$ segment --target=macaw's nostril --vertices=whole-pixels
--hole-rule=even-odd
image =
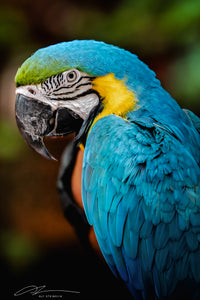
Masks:
[[[49,121],[50,126],[51,125],[54,125],[55,123],[55,118],[53,116]]]

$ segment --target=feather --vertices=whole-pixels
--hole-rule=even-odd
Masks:
[[[199,133],[200,133],[200,118],[193,113],[192,111],[185,109],[184,110],[184,111],[192,122]]]
[[[159,209],[155,206],[156,207],[152,206],[151,213],[151,217],[153,225],[156,226],[158,225],[159,227],[159,223],[161,222],[161,213]]]
[[[118,207],[121,202],[123,197],[122,197],[121,193],[116,193],[114,197],[113,196],[113,200],[110,206],[109,213],[117,213]]]
[[[150,238],[148,237],[152,236],[153,225],[152,222],[151,222],[147,220],[146,219],[142,226],[140,232],[140,237],[141,239]]]
[[[94,202],[93,200],[94,196],[95,195],[91,193],[86,191],[85,189],[82,194],[83,197],[87,198],[87,202],[84,203],[84,207],[85,213],[87,217],[87,219],[90,225],[94,224],[93,223],[93,215],[91,213]]]
[[[83,178],[83,183],[86,188],[87,186],[87,191],[89,188],[89,187],[92,175],[94,170],[91,166],[90,164],[87,164],[84,169],[84,174],[85,174]],[[94,187],[95,186],[92,186],[92,191]]]
[[[138,252],[139,234],[139,233],[134,232],[129,228],[127,227],[127,223],[124,230],[123,242],[124,252],[124,253],[132,259],[134,260],[136,257]]]
[[[119,200],[118,205],[114,211],[109,213],[108,216],[108,225],[109,231],[112,241],[113,242],[115,246],[120,247],[122,241],[124,226],[127,214],[127,211],[123,209],[121,198],[120,197],[120,202]]]
[[[182,234],[182,232],[179,227],[178,224],[178,218],[177,213],[173,218],[169,224],[169,238],[172,240],[179,240]]]
[[[126,203],[128,211],[130,211],[130,212],[136,209],[137,206],[141,198],[137,193],[136,189],[135,188],[135,187],[130,186],[129,191],[126,196]]]
[[[111,180],[107,180],[107,184],[105,198],[106,198],[105,205],[104,207],[105,211],[109,212],[111,207],[112,202],[115,195],[117,194],[116,189],[113,184]]]
[[[152,270],[154,283],[155,287],[155,291],[158,298],[162,299],[164,295],[168,294],[167,293],[167,289],[166,282],[165,282],[163,273],[158,271],[155,265],[154,265]]]
[[[169,229],[168,225],[164,224],[165,223],[161,223],[156,227],[155,231],[154,240],[154,245],[156,249],[161,249],[165,247],[168,241],[169,237]]]
[[[189,248],[186,242],[185,234],[183,234],[180,239],[181,240],[176,241],[172,241],[170,240],[168,244],[169,254],[172,259],[177,260],[182,257],[185,253],[187,253]]]
[[[170,259],[169,256],[169,251],[168,247],[165,247],[165,248],[157,250],[155,254],[155,261],[156,267],[158,271],[162,272],[166,269]]]
[[[188,276],[189,270],[189,254],[187,253],[177,261],[175,265],[176,271],[176,275],[178,279],[179,277],[179,280],[183,280]]]
[[[193,251],[197,250],[197,249],[199,245],[198,238],[197,240],[197,235],[192,232],[193,231],[189,231],[185,233],[185,236],[187,244],[190,250],[190,251],[194,252]]]
[[[172,265],[164,272],[164,282],[166,282],[167,286],[167,288],[164,292],[164,296],[165,296],[169,295],[173,293],[175,288],[177,284],[177,277],[173,275],[175,274],[174,269],[174,264],[170,264]]]
[[[142,204],[141,201],[133,211],[129,212],[128,216],[127,221],[129,225],[129,229],[130,228],[135,232],[139,232],[141,227],[143,224],[145,220],[144,218],[144,214],[142,208]]]
[[[120,247],[116,247],[113,243],[111,239],[109,239],[109,243],[111,251],[112,256],[114,260],[116,268],[122,279],[126,282],[128,281],[128,275],[126,266],[122,252]]]
[[[170,212],[161,211],[160,214],[160,218],[161,222],[166,224],[171,222],[174,217],[176,211],[174,210],[176,209],[173,210]]]
[[[139,246],[139,250],[141,257],[141,263],[143,271],[144,272],[150,271],[152,268],[153,261],[155,252],[155,247],[154,249],[153,241],[152,237],[148,237],[150,238],[143,239],[140,241]]]
[[[187,217],[182,214],[178,214],[178,224],[181,231],[184,231],[189,229],[189,221]]]
[[[200,282],[200,274],[199,270],[200,262],[200,249],[199,249],[195,252],[190,253],[190,263],[191,271],[195,280],[198,282]]]
[[[192,213],[190,216],[190,221],[193,226],[200,226],[200,213]]]
[[[128,272],[129,273],[132,280],[133,287],[138,290],[140,290],[144,289],[144,284],[142,276],[141,265],[139,259],[134,259],[134,260],[128,257],[129,256],[124,256],[125,259]]]
[[[97,225],[101,228],[101,238],[105,239],[107,238],[108,222],[108,213],[105,211],[101,209],[99,209],[99,216],[100,224]]]
[[[116,219],[116,236],[115,245],[119,247],[121,246],[123,237],[124,229],[127,216],[127,210],[124,206],[123,201],[121,201],[118,206],[117,208]]]

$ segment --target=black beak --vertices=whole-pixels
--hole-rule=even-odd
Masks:
[[[17,94],[15,109],[16,117],[17,124],[20,132],[24,139],[30,147],[43,156],[50,159],[55,159],[47,150],[43,140],[44,136],[59,136],[68,134],[74,132],[78,132],[81,127],[83,120],[76,114],[72,111],[66,108],[62,107],[55,110],[49,105],[34,99],[25,96],[21,94]]]

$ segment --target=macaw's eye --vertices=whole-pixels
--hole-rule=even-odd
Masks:
[[[67,74],[67,78],[68,82],[74,82],[77,78],[78,76],[75,70],[72,71]]]

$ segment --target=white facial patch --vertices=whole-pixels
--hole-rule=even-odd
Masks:
[[[64,107],[70,109],[78,115],[84,120],[86,119],[93,107],[95,107],[99,102],[99,97],[96,92],[92,88],[91,77],[87,74],[76,70],[67,71],[49,78],[42,83],[37,85],[30,85],[18,87],[16,90],[16,94],[21,94],[29,98],[42,102],[51,106],[56,111],[60,107]]]
[[[78,115],[84,120],[87,118],[90,112],[99,102],[99,97],[96,95],[98,94],[92,93],[94,94],[89,94],[79,98],[80,99],[75,100],[61,101],[59,101],[59,108],[60,106],[63,107],[68,108],[73,111]]]

